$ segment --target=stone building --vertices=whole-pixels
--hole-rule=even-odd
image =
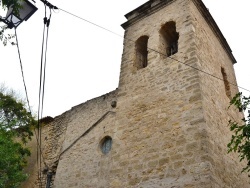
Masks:
[[[117,89],[109,93],[76,106],[59,116],[43,128],[43,146],[44,164],[43,169],[45,182],[56,188],[124,188],[128,187],[155,188],[161,187],[168,188],[246,188],[250,187],[248,177],[240,172],[245,164],[239,163],[239,157],[234,154],[227,154],[227,144],[231,137],[227,123],[231,117],[240,119],[243,115],[232,109],[228,109],[229,101],[239,90],[229,83],[236,83],[233,65],[236,61],[227,42],[223,36],[216,23],[201,0],[151,0],[125,15],[128,21],[121,25],[125,30],[123,51],[119,84]]]

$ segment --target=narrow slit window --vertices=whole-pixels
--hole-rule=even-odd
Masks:
[[[178,44],[179,34],[180,33],[176,32],[176,26],[175,22],[171,21],[166,23],[161,27],[161,28],[159,32],[160,34],[160,52],[161,52],[163,56],[167,56],[168,57],[172,55],[177,53],[178,51]]]
[[[228,80],[227,75],[224,68],[222,67],[221,66],[221,71],[223,78],[225,89],[226,94],[229,99],[233,98],[231,96],[230,84]]]
[[[148,63],[148,48],[147,50],[148,41],[149,37],[147,36],[140,36],[142,37],[138,38],[135,44],[135,50],[136,50],[135,54],[136,56],[135,61],[135,65],[137,69],[137,70],[147,67]]]

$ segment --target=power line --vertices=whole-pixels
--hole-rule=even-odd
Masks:
[[[41,115],[42,118],[44,99],[45,77],[46,67],[46,59],[48,39],[48,35],[50,22],[52,11],[51,13],[51,8],[55,8],[56,9],[57,8],[46,1],[41,1],[44,2],[45,10],[44,26],[43,35],[42,51],[41,60],[40,80],[39,97],[38,117],[38,123],[37,127],[38,131],[38,136],[35,130],[35,134],[37,142],[37,159],[38,175],[39,187],[43,188],[42,187],[42,181],[41,168],[42,158],[46,167],[47,165],[44,159],[41,146],[42,142],[41,135],[40,115]],[[20,63],[21,70],[23,82],[24,85],[27,102],[28,107],[31,114],[31,109],[29,100],[28,95],[26,84],[25,82],[23,69],[20,52],[17,34],[16,29],[16,27],[14,27],[16,39],[16,44],[17,46]],[[44,49],[43,50],[44,44],[45,30],[45,26],[47,26],[46,40],[45,51],[45,55],[43,55]],[[47,19],[46,14],[46,6],[49,6],[50,10],[50,14],[49,19]],[[7,37],[2,33],[5,38],[13,45]],[[45,59],[43,63],[43,60],[43,56],[45,56]],[[41,101],[41,106],[40,104]]]
[[[17,35],[16,28],[14,28],[15,32],[16,39],[16,43],[18,51],[18,52],[20,63],[22,78],[24,86],[26,97],[28,108],[30,113],[31,113],[31,109],[29,100],[28,95],[27,89],[25,81],[23,68],[22,63],[20,52],[18,39]],[[36,132],[37,131],[33,131],[35,132],[35,136],[37,141],[37,151],[39,151],[40,149],[40,154],[44,160],[44,158],[43,155],[41,151],[41,146],[39,143],[39,137]],[[44,163],[46,166],[45,160]]]
[[[20,62],[21,72],[24,86],[25,90],[26,98],[29,111],[31,114],[31,109],[29,100],[28,95],[27,89],[25,81],[23,68],[21,58],[20,52],[18,39],[17,35],[16,28],[14,28],[15,32],[16,39],[16,43],[18,51],[19,58]],[[38,136],[39,137],[36,132],[35,130],[35,135],[37,142],[37,153],[40,149],[40,154],[42,157],[43,158],[44,158],[42,153],[41,152],[41,145],[39,144],[39,140]],[[45,166],[46,164],[44,160]]]
[[[39,151],[37,153],[37,161],[39,161],[39,164],[38,164],[40,168],[38,170],[38,177],[40,181],[40,187],[42,187],[41,168],[41,161],[43,157],[42,152],[41,146],[42,144],[42,133],[40,121],[43,115],[44,98],[45,90],[45,82],[46,68],[47,54],[48,38],[50,21],[52,13],[51,11],[51,7],[49,7],[50,9],[50,15],[48,19],[47,16],[46,9],[48,5],[45,3],[44,2],[45,12],[45,16],[43,20],[44,26],[43,30],[42,47],[41,57],[40,74],[39,78],[40,82],[39,87],[39,95],[38,114],[38,123],[37,127],[38,131],[38,142],[37,147]],[[45,32],[45,28],[47,28],[46,34]]]
[[[185,65],[186,66],[187,66],[203,73],[215,78],[220,80],[223,81],[224,81],[224,79],[216,76],[207,72],[197,68],[193,66],[181,61],[174,58],[170,56],[166,57],[169,58],[178,62]],[[247,91],[250,92],[250,90],[249,90],[238,85],[231,82],[227,82],[230,84],[239,88]],[[167,56],[165,55],[167,54],[164,54],[156,50],[149,48],[148,49],[153,51],[161,55]]]
[[[67,11],[60,8],[57,8],[60,10],[66,13],[75,17],[84,21],[93,25],[109,32],[120,37],[125,38],[123,36],[112,31],[108,29],[97,24],[95,24],[95,23],[81,17]]]
[[[90,21],[70,12],[60,8],[57,8],[60,10],[64,12],[81,20],[91,24],[97,27],[109,32],[122,38],[125,40],[129,40],[133,42],[137,42],[134,40],[129,38],[125,38],[125,37],[110,30],[93,22]],[[161,55],[167,56],[166,57],[176,61],[189,67],[201,72],[219,80],[224,81],[223,79],[212,74],[195,67],[186,63],[169,56],[158,51],[154,49],[147,47],[147,49],[155,52]],[[228,82],[229,84],[237,87],[243,90],[250,92],[250,90],[240,86],[234,83],[230,82]]]
[[[14,29],[15,31],[16,39],[16,43],[18,51],[19,58],[21,71],[23,83],[25,91],[27,103],[30,113],[31,113],[31,109],[29,101],[27,89],[24,76],[23,68],[21,58],[19,46],[18,39],[17,35],[16,28]]]

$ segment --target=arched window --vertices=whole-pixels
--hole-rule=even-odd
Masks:
[[[112,138],[110,136],[106,136],[101,140],[100,144],[100,148],[103,154],[108,154],[111,149],[112,145]]]
[[[148,45],[148,41],[149,37],[147,36],[140,36],[142,37],[138,38],[135,44],[135,50],[136,50],[135,54],[136,56],[135,61],[135,65],[138,70],[143,68],[147,67],[148,63],[148,57],[147,59],[148,54],[147,45]]]
[[[178,52],[178,45],[179,33],[176,32],[176,26],[175,22],[171,21],[166,23],[161,27],[161,28],[159,32],[160,34],[160,52],[168,57]]]
[[[221,66],[221,71],[223,78],[225,88],[226,94],[229,99],[231,99],[231,95],[230,84],[227,78],[227,75],[224,68],[222,67]]]

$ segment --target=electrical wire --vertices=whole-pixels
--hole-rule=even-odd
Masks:
[[[19,44],[17,35],[16,28],[14,27],[16,39],[16,43],[18,51],[18,52],[20,63],[22,78],[25,90],[26,98],[29,111],[31,114],[31,109],[29,100],[28,95],[27,89],[25,81],[23,68],[21,58]],[[35,130],[35,135],[37,142],[37,153],[40,150],[41,151],[41,147],[39,143],[38,136]],[[39,152],[37,155],[37,163],[39,158],[39,156],[38,158]],[[42,153],[41,152],[42,157],[43,158],[44,158]],[[46,164],[44,160],[45,166]]]
[[[130,40],[128,41],[137,42],[132,39],[128,38],[124,38],[126,37],[120,35],[104,27],[90,21],[74,14],[69,12],[63,9],[59,8],[58,9],[68,14],[81,20],[91,24],[104,30],[109,32],[122,38],[125,40]],[[162,55],[166,56],[166,58],[169,58],[178,62],[184,65],[194,69],[210,76],[214,78],[218,79],[222,81],[224,81],[224,79],[216,76],[212,74],[195,67],[179,60],[172,57],[162,53],[154,49],[147,47],[147,49],[155,52]],[[250,92],[250,89],[247,89],[236,84],[228,81],[229,84],[237,87],[243,90]]]
[[[43,29],[42,46],[41,58],[40,69],[39,87],[38,108],[38,112],[37,129],[38,134],[37,149],[37,157],[38,175],[39,187],[42,187],[41,172],[41,140],[41,135],[40,118],[40,107],[41,99],[40,101],[41,96],[41,92],[42,78],[43,60],[44,45],[45,31],[45,27],[46,9],[46,5],[45,8],[45,12],[44,25]]]
[[[40,101],[41,95],[41,90],[42,74],[43,63],[42,61],[43,55],[44,39],[45,27],[45,23],[44,26],[43,30],[42,47],[41,58],[40,71],[39,88],[39,93],[38,110],[38,118],[37,123],[38,121],[37,126],[38,135],[37,150],[37,166],[39,167],[38,170],[38,175],[39,187],[41,187],[41,172],[40,165],[41,167],[40,163],[41,147],[41,137],[40,130],[41,132],[40,123],[40,105],[41,99]]]
[[[31,114],[31,109],[28,96],[27,88],[25,82],[24,74],[23,69],[21,58],[20,52],[18,39],[16,29],[15,27],[14,31],[15,29],[16,43],[17,46],[19,57],[21,70],[23,82],[25,90],[26,98],[29,111]],[[36,132],[35,130],[35,135],[38,142],[38,137],[36,133]]]
[[[35,130],[35,134],[37,142],[37,160],[39,188],[40,187],[42,188],[42,181],[41,168],[42,158],[45,165],[46,166],[47,166],[45,161],[43,155],[41,147],[42,142],[41,137],[42,135],[40,121],[40,117],[42,117],[44,100],[45,77],[46,69],[46,58],[48,42],[48,37],[50,21],[52,13],[50,7],[50,15],[48,20],[47,21],[46,12],[46,4],[45,6],[45,10],[44,27],[43,31],[42,50],[41,58],[40,77],[39,96],[38,115],[38,123],[37,127],[38,131],[37,135]],[[16,29],[16,27],[14,27],[16,39],[16,44],[17,46],[20,63],[21,70],[23,82],[25,90],[26,97],[27,103],[30,112],[31,114],[31,109],[26,85],[25,81],[23,68],[21,58],[18,40]],[[46,41],[45,50],[44,49],[45,28],[45,27],[47,26]],[[13,43],[3,34],[3,35],[13,46]],[[45,57],[44,63],[43,61],[43,57]],[[45,51],[45,55],[42,53]]]
[[[43,155],[41,146],[42,144],[42,133],[40,119],[42,118],[43,114],[44,101],[45,87],[46,68],[47,56],[48,38],[50,21],[52,13],[50,7],[50,15],[48,19],[46,9],[47,8],[46,4],[44,4],[45,8],[45,16],[43,20],[44,26],[43,30],[42,47],[41,57],[40,74],[39,81],[40,79],[39,86],[39,95],[38,114],[38,123],[37,127],[38,131],[38,148],[39,152],[37,154],[37,158],[39,162],[38,176],[40,182],[39,184],[41,188],[42,186],[42,178],[41,171],[42,161]],[[45,32],[45,28],[47,27],[46,34]],[[43,158],[43,160],[46,166],[47,166],[44,160]]]
[[[46,4],[45,6],[45,10],[44,27],[43,31],[42,48],[41,58],[40,77],[39,95],[38,120],[38,136],[36,135],[38,143],[37,146],[37,158],[39,162],[38,167],[39,165],[39,173],[38,175],[40,183],[39,182],[40,187],[42,187],[41,166],[41,156],[43,159],[43,156],[41,146],[42,142],[41,138],[42,134],[41,130],[40,119],[42,117],[44,101],[45,81],[46,65],[48,40],[49,28],[49,24],[51,17],[51,8],[50,11],[50,16],[48,20],[47,21],[46,14]],[[60,8],[58,9],[70,15],[82,20],[102,29],[120,37],[124,39],[124,40],[128,40],[134,42],[136,42],[132,39],[126,38],[125,37],[110,30],[104,27],[90,21],[74,14]],[[16,43],[17,47],[20,61],[20,65],[21,69],[23,82],[25,90],[26,97],[29,109],[30,113],[32,111],[31,110],[29,102],[27,88],[25,82],[23,70],[18,42],[17,33],[16,34],[16,29],[15,27]],[[216,76],[200,69],[181,61],[171,56],[166,57],[170,59],[171,59],[191,68],[201,72],[219,80],[224,81],[224,79]],[[228,83],[239,88],[247,91],[250,92],[250,90],[247,89],[231,82]],[[148,47],[148,50],[155,52],[164,56],[166,56],[166,54],[164,54],[154,49]],[[47,26],[47,27],[45,49],[44,51],[45,33],[45,27]]]
[[[43,77],[43,81],[42,96],[42,100],[41,111],[41,115],[43,114],[44,98],[45,85],[46,71],[47,55],[48,40],[49,32],[49,27],[52,14],[51,9],[50,10],[50,14],[49,18],[46,23],[47,28],[46,39],[45,47],[44,62],[44,68]]]
[[[180,63],[184,65],[194,69],[210,76],[220,80],[223,81],[224,81],[224,79],[216,76],[200,69],[186,63],[174,58],[170,56],[166,57],[170,59],[171,59]],[[249,90],[238,85],[228,81],[228,83],[239,88],[244,90],[250,92],[250,90]],[[164,54],[158,51],[151,48],[148,48],[148,49],[157,53],[161,55],[167,56],[165,55],[167,54]]]
[[[81,17],[67,11],[60,8],[57,8],[60,10],[66,13],[75,17],[84,21],[93,25],[109,32],[120,37],[125,38],[123,36],[112,31],[108,29],[97,24],[95,24],[95,23]]]
[[[38,170],[38,174],[39,186],[42,187],[41,172],[41,132],[40,117],[41,99],[42,80],[43,66],[43,62],[44,44],[45,33],[46,21],[46,7],[44,4],[45,10],[45,16],[43,20],[44,25],[43,30],[42,45],[41,58],[40,69],[39,86],[38,109],[38,118],[37,122],[38,122],[37,126],[38,134],[37,157],[37,165],[39,166]]]
[[[28,95],[27,89],[25,81],[23,68],[22,63],[20,52],[18,40],[16,29],[15,27],[14,31],[15,30],[16,39],[16,43],[18,51],[19,58],[21,71],[23,83],[25,91],[26,98],[28,107],[31,114],[31,109],[29,100]]]

